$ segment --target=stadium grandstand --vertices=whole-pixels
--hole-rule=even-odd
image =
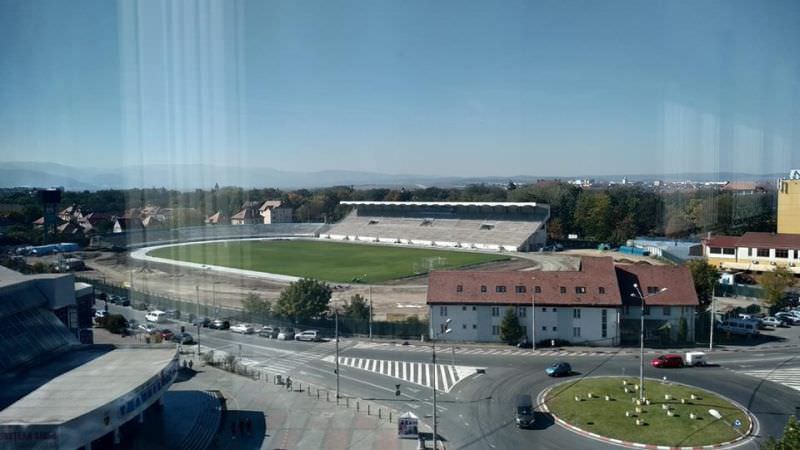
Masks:
[[[331,239],[425,246],[520,252],[535,250],[546,244],[546,224],[550,214],[549,205],[534,203],[482,202],[403,202],[381,201],[342,201],[341,205],[350,206],[354,209],[341,221],[320,233],[321,238]]]
[[[319,223],[277,223],[275,224],[216,225],[151,230],[143,229],[132,230],[120,233],[111,233],[93,238],[90,244],[90,248],[106,248],[110,247],[127,248],[135,248],[144,246],[203,241],[229,239],[268,237],[316,237],[325,224]]]
[[[118,444],[126,430],[143,420],[145,410],[158,402],[175,379],[178,366],[177,349],[170,345],[154,347],[81,344],[76,329],[82,319],[76,296],[87,289],[81,283],[75,284],[73,275],[25,275],[3,268],[0,272],[0,386],[0,448],[29,449],[65,449],[88,448],[101,443]]]

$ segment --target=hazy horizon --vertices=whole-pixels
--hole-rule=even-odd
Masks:
[[[181,3],[34,0],[1,2],[0,14],[0,161],[31,161],[110,169],[122,166],[200,164],[303,172],[345,170],[404,175],[470,177],[613,175],[741,172],[759,174],[783,173],[800,164],[800,4],[793,2],[618,2],[599,4],[576,2],[503,2],[495,4],[460,2],[281,2],[245,1]]]

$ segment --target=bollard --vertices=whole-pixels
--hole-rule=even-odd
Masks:
[[[581,399],[577,394],[574,398],[576,402],[577,401],[580,402],[581,400]]]
[[[623,378],[622,382],[623,386],[626,386],[627,384],[627,380],[624,380]]]
[[[317,399],[321,398],[320,397],[319,388],[317,388]]]
[[[300,392],[304,391],[303,390],[302,387],[302,383],[300,383],[302,382],[298,383]]]
[[[649,399],[645,399],[645,404],[648,406],[650,406],[651,402]]]
[[[346,408],[349,408],[349,397],[347,397],[345,398],[346,402]]]
[[[690,413],[689,415],[690,419],[695,420],[696,420],[698,416],[694,413]]]
[[[369,403],[367,406],[367,414],[369,417],[370,413],[371,406]]]
[[[686,400],[685,398],[681,398],[681,404],[686,404]]]
[[[636,419],[636,421],[635,422],[637,426],[639,426],[643,425],[644,421],[640,419]]]
[[[356,403],[356,411],[359,412],[360,410],[360,403],[358,400]]]
[[[669,408],[670,407],[666,404],[662,404],[662,410],[668,410]]]
[[[669,409],[671,410],[667,410],[667,415],[671,417],[675,415],[674,414],[673,410]]]
[[[389,414],[389,418],[388,416],[389,423],[392,423],[392,412],[390,409]]]
[[[690,397],[692,400],[696,400],[698,399],[697,395],[693,394],[691,394]]]
[[[665,400],[671,400],[671,395],[669,394],[665,394],[664,397]]]
[[[631,412],[629,411],[625,411],[625,416],[627,417],[631,417]]]
[[[378,414],[378,418],[381,419],[382,417],[382,411],[380,407],[379,406]]]
[[[640,414],[642,411],[641,407],[636,406],[638,407],[635,408],[635,412],[638,414]]]
[[[611,399],[609,395],[605,395],[605,401],[610,401]]]

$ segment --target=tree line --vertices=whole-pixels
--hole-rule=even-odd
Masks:
[[[677,192],[659,192],[650,187],[622,185],[585,189],[559,181],[545,181],[518,186],[510,182],[508,186],[478,184],[457,188],[390,189],[386,188],[357,189],[351,186],[339,186],[317,189],[280,190],[271,188],[249,189],[216,186],[212,189],[183,192],[161,188],[64,192],[61,207],[77,204],[87,211],[121,215],[126,209],[148,206],[187,208],[174,216],[170,227],[202,225],[205,218],[217,212],[229,217],[238,212],[245,201],[279,200],[294,211],[294,220],[298,222],[336,222],[350,211],[340,201],[451,201],[538,202],[550,205],[552,214],[547,228],[551,239],[562,240],[574,233],[584,240],[619,244],[636,236],[667,236],[671,238],[684,238],[707,234],[740,234],[746,231],[773,231],[775,227],[776,192],[770,192],[747,195],[740,195],[711,188]],[[6,214],[6,220],[19,227],[26,228],[43,213],[34,191],[20,189],[0,189],[0,204],[20,204],[23,211]]]

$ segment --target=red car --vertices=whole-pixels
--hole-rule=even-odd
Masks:
[[[163,340],[168,341],[166,340],[170,340],[174,337],[174,333],[170,330],[168,329],[164,329],[159,332]]]
[[[655,368],[679,368],[684,366],[683,358],[679,355],[675,354],[666,354],[668,355],[663,355],[656,358],[651,361],[651,365]]]

